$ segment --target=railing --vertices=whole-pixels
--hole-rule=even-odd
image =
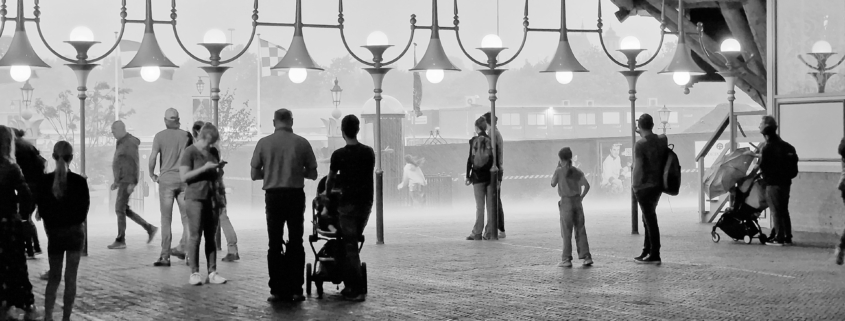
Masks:
[[[710,223],[720,214],[722,209],[729,199],[725,194],[720,196],[718,201],[712,201],[715,195],[710,195],[710,199],[706,199],[705,194],[705,178],[710,175],[716,168],[711,168],[705,174],[705,166],[704,161],[706,156],[728,127],[732,117],[734,122],[740,116],[766,115],[766,110],[760,110],[758,111],[736,112],[732,115],[726,115],[719,125],[716,130],[696,157],[695,159],[698,165],[699,181],[699,218],[701,223]],[[737,128],[746,141],[748,137],[737,121]],[[720,155],[720,158],[732,148],[725,148]],[[705,207],[705,202],[711,202],[709,210]],[[735,144],[741,140],[738,138]]]

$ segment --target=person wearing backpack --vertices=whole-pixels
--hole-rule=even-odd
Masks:
[[[493,162],[491,138],[486,134],[487,123],[483,116],[475,121],[475,131],[477,135],[469,141],[470,149],[466,169],[466,186],[473,185],[474,194],[476,203],[476,220],[471,233],[466,239],[469,240],[488,240],[492,237],[491,224],[492,220],[497,220],[497,214],[491,212],[495,200],[492,198],[493,192],[493,184],[491,184],[491,169]],[[484,213],[485,203],[487,207],[487,227],[484,226]]]
[[[660,235],[656,213],[656,209],[661,195],[664,191],[664,173],[668,150],[668,143],[665,137],[660,137],[653,133],[654,122],[652,117],[648,114],[642,114],[637,121],[637,131],[642,138],[635,143],[632,186],[637,201],[642,211],[642,218],[645,231],[643,251],[640,256],[634,258],[635,262],[645,264],[661,264],[660,247]]]
[[[777,133],[778,126],[774,117],[767,115],[762,117],[759,128],[766,141],[760,148],[760,157],[758,165],[766,185],[766,200],[771,210],[773,222],[773,229],[770,240],[765,244],[775,246],[792,245],[792,234],[791,221],[788,209],[791,182],[798,174],[797,164],[798,158],[795,148],[790,144],[782,140]]]

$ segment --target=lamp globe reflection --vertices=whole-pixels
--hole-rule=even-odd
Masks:
[[[30,78],[32,73],[32,69],[28,66],[12,66],[10,69],[10,74],[13,80],[20,82],[25,82]]]
[[[482,39],[481,46],[483,48],[502,48],[503,44],[502,40],[498,35],[494,34],[491,34],[486,36]]]
[[[216,44],[222,44],[227,42],[226,36],[224,32],[218,29],[211,29],[205,33],[203,39],[203,43]]]
[[[740,52],[741,50],[741,46],[739,42],[735,39],[731,38],[728,38],[723,41],[720,46],[720,50],[723,52]]]
[[[557,72],[555,73],[556,79],[560,84],[569,84],[573,79],[573,72],[567,71],[563,71],[561,72]]]
[[[291,68],[288,72],[289,79],[294,83],[299,84],[304,82],[307,78],[307,70],[303,68]]]
[[[140,72],[142,79],[143,79],[148,82],[154,82],[158,80],[160,76],[161,72],[160,68],[157,66],[147,66],[141,68]]]
[[[625,50],[632,50],[641,49],[641,45],[639,40],[635,37],[633,36],[629,36],[622,39],[620,45],[620,49]]]
[[[426,77],[428,81],[434,84],[437,84],[441,82],[444,78],[445,77],[444,70],[434,69],[436,70],[428,70],[426,73]]]
[[[375,31],[371,33],[368,35],[366,42],[368,46],[384,46],[389,44],[388,38],[386,34],[380,31]]]
[[[820,40],[813,44],[812,49],[812,53],[830,53],[832,52],[832,48],[829,42],[828,42],[824,40]]]
[[[70,41],[94,41],[94,37],[93,33],[91,29],[85,26],[78,26],[73,29],[70,34]]]

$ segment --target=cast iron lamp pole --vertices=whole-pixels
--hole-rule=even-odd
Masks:
[[[727,86],[727,99],[729,102],[729,126],[730,130],[729,151],[732,152],[736,150],[737,146],[736,140],[738,128],[737,119],[735,115],[735,86],[736,78],[739,74],[741,68],[746,68],[745,64],[737,64],[738,58],[742,56],[742,52],[740,43],[734,39],[728,38],[721,43],[719,52],[716,52],[723,58],[718,63],[724,63],[725,67],[724,71],[717,72],[724,78]],[[715,63],[717,60],[707,51],[705,46],[700,46],[706,57]],[[703,35],[703,29],[700,25],[699,31]]]
[[[77,53],[75,59],[65,57],[54,50],[45,39],[41,30],[39,0],[35,0],[34,15],[36,24],[40,38],[49,51],[60,59],[69,62],[68,67],[73,70],[77,78],[77,87],[80,110],[80,174],[86,178],[86,116],[85,103],[87,99],[87,80],[91,71],[98,66],[97,62],[109,56],[117,47],[123,34],[126,22],[126,1],[122,0],[121,13],[121,27],[120,36],[108,51],[101,56],[93,59],[88,59],[88,51],[93,45],[101,43],[93,40],[93,33],[87,27],[78,27],[71,32],[70,41],[64,41],[73,47]],[[87,256],[88,243],[87,242],[87,221],[86,219],[85,230],[85,240],[83,250],[83,255]]]
[[[494,200],[492,202],[493,206],[488,211],[489,224],[492,231],[491,236],[492,240],[498,240],[499,180],[500,169],[498,155],[498,150],[504,146],[498,146],[496,123],[496,114],[497,88],[498,79],[506,70],[498,68],[504,66],[513,61],[521,52],[524,47],[529,29],[528,6],[528,0],[525,1],[523,24],[523,38],[519,50],[509,59],[499,64],[498,55],[507,48],[503,47],[501,39],[496,35],[488,35],[482,41],[482,47],[477,49],[481,50],[487,57],[486,63],[474,59],[465,49],[462,43],[459,31],[459,12],[457,0],[454,0],[454,19],[453,23],[457,41],[464,55],[470,59],[473,63],[486,68],[479,71],[486,77],[488,84],[488,91],[491,111],[490,132],[493,154],[493,165],[490,170],[491,174],[491,181],[493,193],[489,196]]]
[[[376,214],[377,240],[376,244],[384,244],[384,234],[383,217],[384,213],[383,188],[383,178],[381,136],[381,114],[382,86],[385,75],[393,68],[387,67],[402,58],[407,52],[411,45],[417,28],[415,15],[411,15],[411,34],[408,42],[405,48],[399,56],[387,62],[383,62],[383,53],[393,45],[388,45],[387,36],[380,32],[374,32],[368,37],[367,45],[361,47],[370,51],[373,57],[373,62],[367,62],[357,56],[349,47],[344,34],[344,28],[343,1],[339,0],[338,24],[341,36],[344,46],[349,54],[359,62],[370,67],[364,69],[371,75],[374,85],[374,99],[376,107],[375,137],[376,161]],[[339,92],[336,101],[336,107],[339,102]],[[337,82],[335,79],[335,85],[337,88]],[[333,88],[332,93],[336,92]]]

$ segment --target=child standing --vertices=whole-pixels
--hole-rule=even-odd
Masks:
[[[572,165],[572,150],[568,147],[564,147],[558,152],[559,162],[551,181],[551,186],[556,187],[561,198],[559,203],[561,235],[563,239],[563,248],[562,259],[558,267],[572,267],[572,246],[571,241],[574,233],[579,259],[583,259],[583,266],[589,266],[593,264],[589,248],[585,226],[585,222],[582,201],[590,189],[590,185],[587,181],[583,172]]]

